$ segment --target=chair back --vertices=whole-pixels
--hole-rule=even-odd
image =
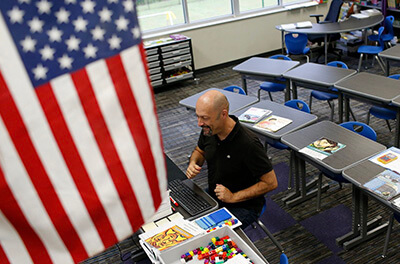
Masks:
[[[238,86],[236,86],[232,85],[234,86],[229,86],[222,89],[224,90],[240,94],[246,95],[245,91],[240,87]]]
[[[385,19],[384,26],[386,30],[386,34],[385,34],[388,38],[392,39],[394,36],[394,27],[393,29],[394,16],[387,16]]]
[[[345,122],[340,124],[340,126],[341,126],[352,131],[370,139],[374,141],[376,141],[377,137],[377,135],[375,131],[368,125],[367,124],[355,121],[351,121],[349,122]]]
[[[382,38],[382,34],[384,30],[384,27],[383,26],[379,28],[378,31],[378,41],[380,45],[380,46],[382,49],[383,50],[385,46],[384,47],[384,42]]]
[[[348,69],[348,67],[344,62],[338,61],[333,61],[328,63],[327,62],[327,66],[329,66],[341,68]]]
[[[271,56],[268,58],[273,59],[287,60],[289,61],[293,60],[289,57],[285,55],[279,54]]]
[[[285,101],[285,106],[287,106],[304,112],[309,113],[310,113],[310,109],[307,103],[301,100],[297,99],[293,99],[286,102]]]
[[[332,1],[327,14],[324,20],[324,21],[329,22],[337,22],[339,17],[340,11],[343,4],[343,0],[332,0]]]
[[[390,78],[399,80],[400,78],[400,74],[396,74],[388,76]]]
[[[288,257],[287,258],[286,254],[282,253],[280,256],[280,264],[289,264]]]
[[[287,53],[289,54],[300,55],[304,54],[304,51],[307,45],[308,41],[307,35],[302,33],[289,33],[285,35],[285,44],[287,49]]]

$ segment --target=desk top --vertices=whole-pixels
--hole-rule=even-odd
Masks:
[[[329,121],[323,121],[306,127],[289,134],[282,137],[281,141],[297,152],[322,137],[324,137],[346,145],[344,148],[333,154],[321,160],[309,156],[310,160],[336,174],[341,173],[344,169],[376,154],[386,149],[384,145],[371,140],[358,134]]]
[[[295,67],[301,63],[297,61],[282,60],[263,58],[257,57],[253,57],[234,67],[233,70],[243,74],[260,75],[264,75],[274,77],[281,77],[283,73]]]
[[[347,93],[356,95],[374,100],[388,104],[395,98],[400,95],[400,81],[383,76],[364,72],[362,72],[355,75],[335,84],[334,86],[341,91]]]
[[[395,106],[400,107],[400,95],[392,100],[392,104]]]
[[[283,74],[283,77],[296,81],[302,81],[313,84],[329,87],[340,81],[357,73],[357,71],[352,69],[348,69],[329,66],[321,64],[311,63],[305,63],[295,68],[290,70]]]
[[[180,101],[179,104],[180,104],[190,109],[195,109],[198,98],[206,92],[210,90],[217,90],[224,94],[227,98],[230,104],[229,111],[230,114],[243,108],[253,104],[257,102],[258,98],[256,97],[239,94],[221,89],[215,88],[210,88],[186,98]]]
[[[381,57],[388,59],[396,60],[400,60],[400,46],[398,45],[395,46],[385,50],[378,54]]]
[[[280,140],[281,137],[296,130],[311,124],[317,121],[318,117],[315,115],[304,112],[298,110],[284,105],[269,101],[262,101],[234,113],[237,117],[239,116],[251,107],[256,107],[264,109],[272,110],[272,115],[276,115],[282,117],[288,118],[292,120],[292,123],[275,132],[270,132],[265,130],[254,128],[253,125],[245,122],[240,122],[245,126],[255,132],[273,139],[276,140]]]
[[[345,32],[367,28],[374,26],[382,22],[384,18],[383,15],[372,16],[364,19],[359,19],[352,17],[346,20],[341,22],[329,23],[323,23],[319,24],[317,23],[313,23],[311,28],[293,29],[283,30],[280,25],[276,26],[276,29],[283,31],[300,33],[313,34],[329,34]]]

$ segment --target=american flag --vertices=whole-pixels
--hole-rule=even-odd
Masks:
[[[155,105],[146,67],[146,60],[137,19],[134,0],[0,0],[0,226],[0,263],[77,263],[128,237],[155,213],[165,195],[166,185],[166,174],[161,135],[156,114]]]

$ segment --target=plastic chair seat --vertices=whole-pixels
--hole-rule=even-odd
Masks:
[[[326,92],[318,91],[313,90],[311,93],[311,95],[315,98],[319,100],[330,100],[337,99],[339,95]]]
[[[396,111],[383,107],[379,106],[372,106],[370,109],[370,113],[374,116],[381,119],[387,120],[391,120],[396,119]]]
[[[381,46],[377,46],[363,45],[358,48],[358,53],[369,54],[370,54],[374,55],[379,53],[383,51],[383,48]]]
[[[285,84],[270,82],[264,82],[260,84],[260,89],[265,90],[263,91],[275,92],[282,91],[286,89],[286,85]]]
[[[286,149],[290,149],[288,146],[280,142],[276,142],[272,144],[268,144],[271,146],[277,149],[283,150]]]

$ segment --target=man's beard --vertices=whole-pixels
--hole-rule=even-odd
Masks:
[[[208,126],[202,126],[202,132],[204,136],[212,136],[212,129]],[[208,133],[207,130],[205,130],[205,128],[208,129]]]

